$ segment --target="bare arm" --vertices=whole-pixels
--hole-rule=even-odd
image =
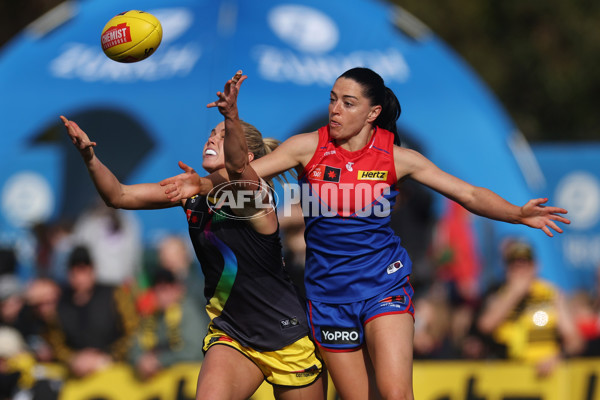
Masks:
[[[516,289],[508,289],[494,295],[485,306],[483,311],[477,322],[477,326],[480,332],[489,335],[508,318],[511,313],[522,299],[524,296],[515,296]]]
[[[237,98],[240,87],[247,77],[242,75],[241,69],[232,79],[227,81],[223,91],[217,92],[218,100],[208,104],[208,108],[217,107],[220,113],[224,116],[225,130],[224,144],[225,168],[230,183],[227,187],[238,198],[242,198],[237,194],[244,191],[253,195],[249,197],[242,197],[246,200],[237,207],[232,207],[232,211],[239,216],[250,217],[247,222],[258,232],[264,234],[273,234],[277,229],[277,219],[270,191],[251,166],[250,162],[254,155],[248,151],[245,133],[239,118],[237,104]]]
[[[510,203],[500,196],[488,189],[474,186],[441,170],[430,161],[420,154],[412,150],[396,147],[394,153],[397,175],[398,179],[411,178],[435,190],[460,204],[472,213],[492,219],[517,224],[523,224],[533,228],[540,229],[549,236],[553,236],[550,228],[562,234],[562,229],[557,225],[556,221],[567,224],[571,223],[568,219],[558,214],[566,214],[567,210],[557,207],[543,206],[547,199],[543,198],[530,200],[524,205],[520,207]]]
[[[206,107],[218,107],[220,113],[224,116],[225,128],[226,133],[224,139],[225,167],[230,181],[245,179],[258,182],[259,178],[251,167],[249,167],[250,162],[248,148],[243,128],[240,121],[237,105],[237,97],[241,85],[247,78],[241,70],[236,73],[234,77],[226,83],[224,91],[216,93],[220,100],[209,103]]]
[[[157,183],[148,183],[132,185],[125,185],[119,182],[115,175],[97,158],[93,149],[96,143],[90,141],[86,133],[73,121],[62,116],[60,117],[67,129],[67,133],[75,146],[79,151],[88,170],[90,176],[98,192],[106,204],[106,205],[114,208],[133,209],[156,209],[172,207],[178,204],[170,201],[165,194],[165,189]]]
[[[264,179],[270,179],[275,176],[293,168],[300,172],[308,163],[314,154],[316,150],[318,142],[318,134],[316,130],[314,132],[298,134],[288,138],[272,152],[259,159],[252,162],[251,164],[255,171]]]
[[[485,334],[490,334],[508,318],[513,311],[528,293],[536,277],[536,268],[514,268],[512,269],[507,269],[506,283],[501,290],[491,296],[484,306],[483,310],[477,322],[477,325],[480,331]]]

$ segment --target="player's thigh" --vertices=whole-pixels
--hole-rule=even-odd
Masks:
[[[229,399],[246,399],[250,397],[263,382],[264,377],[261,371],[256,365],[234,348],[224,345],[214,345],[206,352],[199,375],[197,387],[196,400]]]
[[[375,374],[379,390],[384,398],[393,398],[412,399],[412,384],[413,354],[414,321],[409,313],[399,314],[383,315],[368,322],[365,327],[365,336],[371,360],[375,369]]]
[[[327,400],[327,373],[322,373],[320,377],[314,382],[308,386],[295,388],[293,387],[288,387],[274,386],[273,390],[275,399],[280,400]]]
[[[377,399],[375,382],[373,378],[373,369],[367,353],[364,348],[358,350],[349,352],[336,352],[320,351],[323,357],[328,371],[340,399],[347,400],[354,400]]]

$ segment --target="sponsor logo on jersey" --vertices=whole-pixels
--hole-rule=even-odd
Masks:
[[[299,321],[298,321],[297,317],[290,317],[292,318],[285,319],[280,321],[280,325],[282,329],[285,329],[294,327],[299,325]]]
[[[189,228],[201,228],[203,220],[205,213],[200,211],[194,211],[190,209],[186,209],[186,214]]]
[[[324,326],[320,328],[321,332],[321,342],[324,344],[347,344],[360,345],[360,336],[358,328],[352,328],[330,327]]]
[[[403,267],[403,265],[401,261],[397,261],[387,266],[387,274],[391,274],[394,273]]]
[[[340,178],[341,168],[336,168],[322,164],[319,164],[314,167],[309,174],[308,178],[311,180],[317,180],[331,182],[339,182]]]
[[[346,169],[349,171],[353,171],[353,167],[351,166],[355,163],[353,162],[348,162],[346,165]]]
[[[358,180],[366,180],[385,181],[387,180],[388,172],[389,171],[379,171],[375,170],[371,171],[367,171],[359,170],[358,173]]]

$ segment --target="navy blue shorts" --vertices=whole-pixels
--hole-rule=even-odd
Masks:
[[[311,330],[315,341],[323,350],[336,352],[355,351],[364,344],[364,326],[372,320],[383,315],[409,313],[414,317],[414,308],[412,300],[414,292],[407,275],[399,284],[379,295],[365,300],[351,303],[339,304],[324,303],[316,301],[308,301],[307,314]]]

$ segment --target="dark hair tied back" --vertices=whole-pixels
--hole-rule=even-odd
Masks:
[[[394,133],[394,144],[400,145],[396,122],[400,116],[401,112],[401,107],[398,99],[391,89],[385,86],[383,78],[371,69],[362,67],[357,67],[346,71],[340,77],[351,79],[360,84],[363,88],[363,95],[371,100],[371,105],[380,105],[382,109],[380,114],[374,122],[375,125]]]

